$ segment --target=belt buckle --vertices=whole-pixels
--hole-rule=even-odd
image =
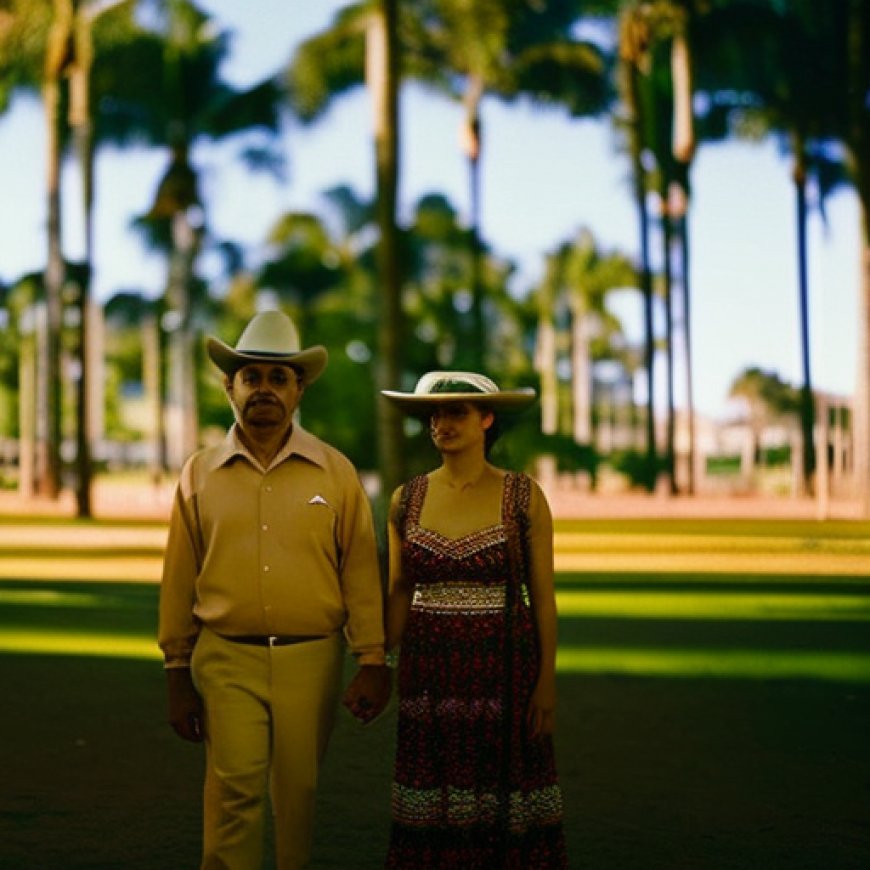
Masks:
[[[267,638],[267,643],[270,648],[274,647],[279,639],[279,636],[275,635],[268,635]]]

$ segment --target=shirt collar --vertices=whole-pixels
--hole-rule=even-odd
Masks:
[[[274,467],[288,459],[293,455],[297,455],[321,467],[325,467],[325,454],[322,443],[314,436],[302,428],[298,423],[294,423],[290,437],[278,453],[270,467]],[[261,468],[260,464],[244,444],[239,435],[239,426],[235,421],[214,456],[215,467],[227,464],[237,456],[243,457],[257,468]]]

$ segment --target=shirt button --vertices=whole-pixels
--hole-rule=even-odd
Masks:
[[[272,491],[272,487],[271,485],[267,485],[266,487],[265,485],[265,491],[269,493],[273,492]]]
[[[263,571],[267,573],[270,571],[270,567],[269,565],[265,565],[263,568]]]
[[[269,527],[268,524],[264,523],[263,523],[261,527],[262,530],[264,531],[268,531]]]

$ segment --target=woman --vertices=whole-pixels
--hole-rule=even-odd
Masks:
[[[487,461],[487,453],[496,436],[496,413],[515,412],[534,402],[533,390],[502,391],[483,375],[461,372],[431,372],[421,378],[412,394],[382,391],[405,412],[429,418],[432,441],[442,457],[439,469],[405,483],[393,496],[389,521],[390,587],[387,615],[387,643],[390,650],[401,648],[398,676],[399,709],[392,826],[387,868],[510,868],[540,870],[567,866],[552,742],[555,705],[556,608],[553,583],[552,520],[543,492],[528,476],[500,470]]]

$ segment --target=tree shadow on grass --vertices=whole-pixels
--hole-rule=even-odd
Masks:
[[[0,680],[4,693],[4,714],[0,719],[0,746],[4,747],[3,786],[0,796],[0,867],[40,870],[180,868],[199,866],[202,748],[184,744],[174,736],[165,721],[165,689],[160,663],[100,658],[27,655],[0,655]]]
[[[863,870],[870,865],[870,740],[870,684],[858,681],[713,677],[688,670],[667,676],[560,671],[557,751],[571,864],[577,870],[702,870],[828,868]],[[203,749],[178,741],[165,722],[164,681],[159,659],[0,654],[2,782],[0,793],[0,866],[26,870],[182,870],[199,866]],[[341,711],[319,791],[313,869],[365,870],[382,866],[389,832],[389,796],[395,729],[395,706],[367,729]],[[866,624],[837,621],[709,620],[563,617],[559,626],[562,645],[661,650],[701,649],[712,655],[735,649],[867,652]],[[51,630],[77,625],[91,630],[152,637],[156,588],[94,585],[75,592],[109,596],[85,608],[20,604],[0,607],[0,635],[9,624]]]

